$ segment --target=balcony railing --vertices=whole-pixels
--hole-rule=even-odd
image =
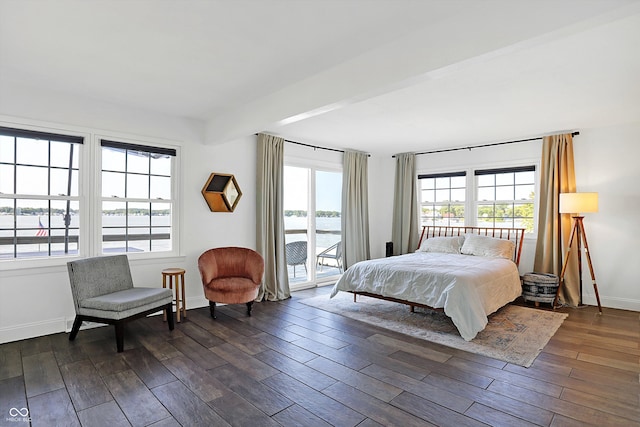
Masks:
[[[78,249],[79,235],[73,235],[65,236],[63,235],[50,235],[46,236],[6,236],[0,237],[0,259],[12,259],[39,258],[50,255],[61,256],[78,254]],[[102,235],[102,242],[119,242],[148,241],[171,240],[171,233],[156,233],[154,234],[134,234],[124,235],[120,234]],[[121,248],[103,248],[103,252],[136,252],[142,250],[130,247],[128,248],[123,247]],[[38,245],[38,247],[32,249],[25,246],[28,245]],[[54,248],[53,245],[59,245]]]
[[[286,229],[284,234],[304,234],[306,235],[308,230],[306,229]],[[318,234],[329,234],[338,235],[342,234],[340,230],[316,230],[315,233]]]
[[[78,243],[79,239],[77,235],[71,235],[67,237],[63,235],[52,235],[50,236],[18,236],[0,237],[0,246],[8,245],[39,244],[53,244],[69,242],[70,243]],[[157,233],[151,234],[107,235],[102,235],[102,241],[106,242],[154,240],[169,240],[171,237],[170,233]]]

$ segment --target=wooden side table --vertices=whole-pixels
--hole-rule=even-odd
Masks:
[[[163,282],[163,288],[167,288],[167,278],[169,289],[174,289],[173,285],[175,277],[175,291],[176,313],[177,322],[180,322],[180,317],[182,312],[183,317],[187,318],[186,311],[185,284],[184,273],[185,275],[185,270],[181,268],[169,268],[162,270]],[[165,321],[166,319],[166,312],[165,314]]]

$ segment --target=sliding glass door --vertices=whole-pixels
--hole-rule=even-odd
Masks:
[[[333,281],[342,271],[341,232],[341,197],[342,175],[341,171],[321,169],[313,167],[286,165],[284,171],[284,218],[286,233],[286,252],[290,285],[293,289],[315,285],[322,282]]]
[[[341,200],[342,172],[315,170],[315,190],[315,270],[316,280],[320,281],[334,277],[342,272],[341,221]]]
[[[290,286],[309,281],[309,242],[311,237],[308,212],[310,185],[310,172],[307,168],[288,166],[284,166],[284,214],[286,254]]]

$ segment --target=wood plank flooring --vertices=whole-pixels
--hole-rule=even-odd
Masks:
[[[246,317],[244,305],[219,307],[215,322],[205,308],[190,310],[187,317],[171,333],[158,315],[127,324],[124,353],[117,354],[112,326],[81,331],[74,342],[68,342],[68,334],[58,334],[0,345],[0,426],[86,426],[363,426],[585,426],[640,426],[640,313],[605,308],[601,317],[593,307],[558,309],[570,315],[529,369],[416,339],[301,304],[301,299],[329,292],[328,287],[295,292],[290,300],[255,304],[252,317]],[[28,417],[23,417],[10,408],[28,408]]]

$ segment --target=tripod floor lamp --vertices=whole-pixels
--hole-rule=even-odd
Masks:
[[[583,222],[584,216],[579,215],[582,213],[598,212],[598,193],[560,193],[559,213],[568,213],[575,214],[573,217],[573,227],[570,235],[568,251],[565,256],[559,280],[559,286],[554,300],[553,307],[556,307],[557,302],[560,289],[564,282],[564,278],[570,255],[576,243],[580,292],[579,305],[582,305],[582,245],[584,242],[584,247],[597,303],[600,315],[602,310],[593,267],[586,235]]]

